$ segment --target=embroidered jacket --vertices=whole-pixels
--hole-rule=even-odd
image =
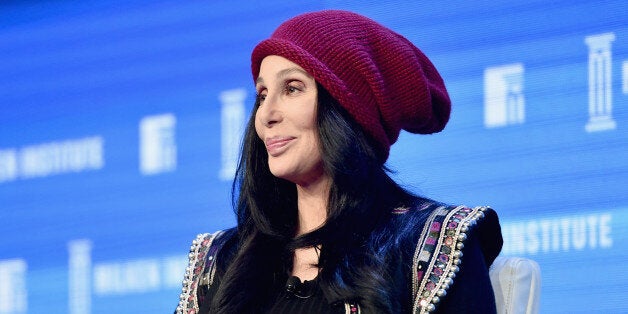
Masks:
[[[412,215],[428,215],[421,226],[403,225],[396,231],[403,233],[396,239],[402,239],[399,243],[408,247],[402,250],[407,253],[400,256],[401,262],[412,272],[400,278],[391,279],[405,281],[409,292],[411,313],[495,313],[495,301],[488,273],[488,269],[501,250],[502,240],[497,214],[489,207],[443,206],[439,204],[431,203],[415,208],[398,208],[393,211],[393,219],[411,220]],[[194,240],[189,252],[189,265],[186,269],[182,291],[176,313],[198,313],[200,304],[212,300],[203,300],[204,294],[214,283],[217,258],[221,258],[220,252],[226,242],[235,235],[235,228],[210,234],[201,234]],[[359,304],[345,302],[345,313],[360,313]]]

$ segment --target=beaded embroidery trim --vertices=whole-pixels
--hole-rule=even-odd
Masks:
[[[479,207],[471,208],[460,206],[455,208],[438,207],[430,216],[423,229],[414,254],[413,263],[413,268],[416,272],[413,276],[412,285],[414,300],[413,313],[426,313],[434,311],[441,297],[445,296],[448,289],[452,284],[461,262],[462,252],[469,228],[482,218],[488,207]]]
[[[200,278],[207,266],[210,273],[209,284],[213,279],[214,268],[213,270],[214,260],[213,255],[209,257],[206,265],[205,259],[210,249],[212,243],[223,231],[219,231],[213,234],[203,233],[205,234],[199,234],[193,242],[188,255],[189,263],[184,276],[182,291],[180,295],[180,300],[176,310],[176,314],[197,314],[199,310],[197,296],[197,291],[199,286]],[[215,252],[210,254],[215,254]]]

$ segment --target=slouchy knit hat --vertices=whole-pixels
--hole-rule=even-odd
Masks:
[[[448,121],[451,107],[449,97],[442,79],[431,61],[406,38],[370,19],[351,12],[335,10],[327,10],[299,15],[281,24],[269,38],[259,43],[252,52],[252,72],[254,81],[258,78],[261,62],[266,56],[273,55],[281,56],[299,65],[329,92],[377,144],[383,160],[387,159],[391,145],[397,140],[401,129],[414,133],[428,134],[441,131]]]

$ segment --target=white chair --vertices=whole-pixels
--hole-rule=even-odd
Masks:
[[[529,259],[517,257],[506,257],[498,256],[489,269],[489,274],[496,300],[497,313],[504,314],[535,314],[539,312],[539,305],[541,281],[540,276],[540,266],[534,261]]]

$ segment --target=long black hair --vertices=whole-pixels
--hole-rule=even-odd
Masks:
[[[326,90],[319,83],[318,90],[317,124],[324,170],[331,179],[326,222],[314,231],[295,237],[297,221],[297,194],[295,184],[272,175],[269,169],[266,148],[255,132],[255,112],[258,106],[257,101],[245,132],[241,156],[232,190],[234,207],[237,216],[238,250],[226,271],[212,304],[212,313],[241,313],[258,312],[272,297],[271,293],[284,284],[281,280],[291,271],[293,254],[296,248],[320,246],[319,281],[326,297],[333,300],[358,302],[363,311],[377,313],[393,312],[405,306],[399,299],[400,289],[389,277],[394,268],[389,265],[396,253],[391,251],[395,236],[389,225],[392,208],[410,206],[421,200],[402,188],[389,176],[382,157],[374,142]]]

